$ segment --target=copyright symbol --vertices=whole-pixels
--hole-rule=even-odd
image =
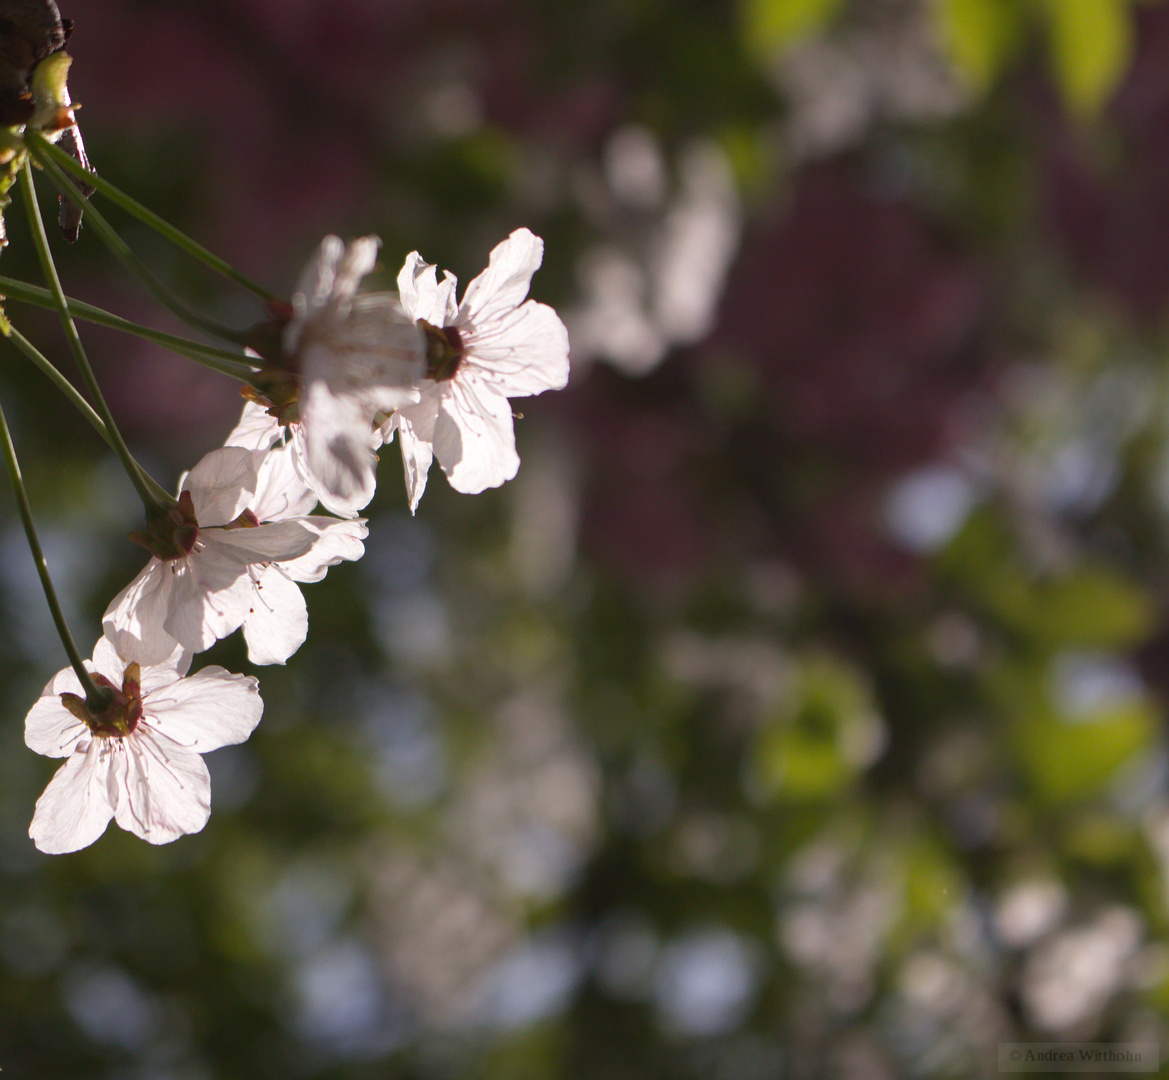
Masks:
[[[1022,1052],[1018,1049],[1014,1049],[1009,1052],[1009,1056],[1010,1060],[1015,1061],[1019,1061],[1022,1057]]]

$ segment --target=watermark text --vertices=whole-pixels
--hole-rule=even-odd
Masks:
[[[1105,1043],[1073,1043],[1069,1042],[1041,1043],[999,1043],[999,1071],[1014,1073],[1043,1072],[1126,1073],[1153,1073],[1159,1069],[1160,1049],[1156,1042]]]

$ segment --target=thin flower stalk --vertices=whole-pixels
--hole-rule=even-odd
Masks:
[[[29,142],[29,151],[33,158],[44,170],[63,195],[84,211],[90,226],[116,258],[165,306],[191,327],[242,346],[245,342],[245,333],[224,326],[195,313],[174,296],[149,268],[129,247],[100,212],[82,196],[68,176],[55,161]]]
[[[102,419],[89,403],[63,374],[30,342],[10,324],[6,330],[6,335],[16,348],[50,379],[107,443],[114,449],[113,438]]]
[[[26,141],[34,146],[42,154],[49,157],[63,169],[92,186],[96,191],[157,232],[194,258],[266,302],[278,299],[273,293],[248,278],[225,261],[176,228],[100,175],[83,167],[80,163],[37,133],[26,133]]]
[[[54,383],[111,448],[116,452],[117,448],[114,437],[101,417],[73,385],[40,351],[9,323],[5,331],[7,337],[26,357]],[[161,503],[170,501],[171,495],[135,462],[144,479]]]
[[[66,338],[93,399],[95,407],[112,439],[115,451],[140,496],[148,519],[161,515],[167,506],[175,504],[173,497],[159,498],[160,486],[152,483],[130,453],[115,423],[98,385],[71,315],[52,257],[33,181],[30,164],[26,161],[21,171],[21,182],[30,228],[44,275],[54,296]]]
[[[27,540],[57,632],[73,669],[84,689],[87,707],[100,711],[108,702],[108,694],[97,686],[87,670],[75,643],[58,600],[36,530],[15,449],[3,410],[0,407],[0,436],[6,467],[14,492]]]
[[[75,318],[137,336],[197,362],[213,370],[242,382],[249,382],[257,368],[238,353],[197,342],[148,327],[73,298],[66,297],[70,312]],[[8,299],[55,311],[57,307],[53,294],[49,290],[0,275],[0,294]]]

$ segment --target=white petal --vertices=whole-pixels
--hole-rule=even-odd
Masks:
[[[153,557],[135,579],[114,598],[103,617],[104,632],[113,644],[119,657],[142,664],[162,663],[173,653],[176,641],[163,627],[168,616],[174,579],[173,565]]]
[[[202,757],[141,724],[134,733],[124,740],[126,764],[116,775],[118,794],[114,815],[119,826],[154,844],[171,842],[180,836],[201,831],[210,814],[210,779]]]
[[[233,447],[241,447],[252,450],[267,450],[280,438],[281,426],[265,407],[252,401],[246,401],[239,422],[225,440],[224,446]]]
[[[524,227],[515,232],[491,251],[488,268],[469,284],[459,307],[457,325],[478,324],[494,320],[519,305],[527,296],[532,276],[542,263],[543,241]]]
[[[25,724],[25,741],[27,746],[37,753],[50,757],[68,757],[74,752],[79,742],[89,737],[89,732],[86,726],[64,707],[59,695],[66,692],[82,695],[81,685],[71,668],[67,668],[53,678],[27,714]]]
[[[361,489],[347,499],[343,499],[328,492],[321,481],[313,475],[308,463],[307,441],[302,425],[296,423],[291,430],[293,435],[289,445],[289,456],[298,474],[313,490],[322,506],[332,513],[347,518],[356,518],[359,512],[371,499],[374,491],[372,485],[368,491]]]
[[[351,395],[368,410],[371,418],[374,411],[391,409],[415,400],[414,384],[425,372],[426,341],[424,333],[408,316],[394,294],[379,293],[357,296],[352,300],[345,318],[316,329],[302,351],[304,382],[309,387],[318,380],[324,380],[335,395]]]
[[[436,267],[423,261],[417,252],[412,252],[407,258],[397,280],[402,306],[411,320],[424,320],[434,326],[441,327],[453,321],[458,311],[455,295],[457,280],[449,271],[444,273],[444,281],[440,284],[436,281]]]
[[[553,308],[529,301],[494,321],[477,327],[472,339],[467,342],[467,354],[464,363],[473,365],[479,378],[492,383],[498,391],[508,397],[535,395],[547,390],[561,389],[567,384],[569,375],[569,342],[566,328]]]
[[[296,582],[317,582],[325,577],[327,568],[343,561],[356,561],[364,555],[364,540],[368,534],[367,522],[363,519],[345,520],[317,516],[300,520],[301,524],[316,531],[319,537],[311,549],[304,555],[292,560],[279,562],[280,568],[287,577]]]
[[[104,832],[113,813],[107,794],[107,775],[111,750],[104,740],[92,739],[85,751],[76,751],[56,773],[37,802],[29,833],[38,849],[49,854],[73,852],[92,844]]]
[[[152,685],[163,685],[185,675],[190,666],[192,654],[176,642],[170,654],[157,664],[148,664],[138,661],[141,666],[139,685],[144,694]],[[118,688],[122,686],[125,670],[131,659],[119,655],[112,641],[103,636],[95,646],[92,664],[93,670],[103,675]]]
[[[299,350],[305,338],[316,328],[313,324],[323,324],[344,318],[362,278],[374,268],[380,240],[373,236],[359,238],[347,246],[336,236],[326,236],[304,271],[292,298],[293,316],[284,332],[283,341],[285,352],[292,356]]]
[[[186,675],[189,670],[194,655],[192,651],[176,642],[173,652],[159,664],[143,665],[140,672],[140,692],[144,695],[176,681]]]
[[[299,586],[283,574],[279,567],[273,566],[266,570],[255,582],[251,604],[243,622],[244,637],[248,647],[248,658],[254,665],[283,664],[300,648],[307,636],[308,626],[307,608]]]
[[[332,303],[343,303],[353,298],[363,278],[374,269],[381,242],[378,237],[371,235],[355,239],[347,246],[336,272],[336,277],[332,287],[330,299]]]
[[[263,523],[257,526],[228,529],[201,530],[200,538],[204,546],[203,556],[193,552],[187,561],[196,564],[211,551],[242,564],[293,559],[305,554],[312,546],[316,538],[315,533],[302,525],[299,520],[277,520]]]
[[[259,521],[264,522],[303,516],[310,513],[316,507],[318,499],[310,484],[299,474],[293,460],[293,447],[289,445],[278,445],[269,450],[259,467],[255,497],[249,506]]]
[[[302,330],[306,322],[323,309],[330,298],[336,277],[336,268],[345,251],[345,245],[339,237],[329,235],[324,238],[313,257],[302,272],[292,296],[293,316],[284,332],[283,343],[285,352],[291,355],[297,351]]]
[[[224,525],[234,520],[251,502],[255,491],[260,454],[245,448],[232,446],[210,451],[187,475],[181,488],[190,492],[197,521],[201,527]]]
[[[452,487],[461,492],[473,494],[501,484],[515,476],[520,462],[516,451],[511,408],[507,399],[490,387],[469,376],[452,380],[449,392],[442,402],[435,430],[434,451]]]
[[[428,472],[434,456],[433,446],[440,402],[443,392],[430,383],[430,388],[424,391],[421,402],[417,405],[398,410],[391,419],[390,436],[395,428],[400,432],[400,441],[406,488],[411,511],[415,512],[426,487]]]
[[[113,642],[104,635],[96,644],[93,652],[92,669],[104,676],[117,686],[121,687],[125,668],[128,662],[118,652]]]
[[[229,673],[219,666],[208,666],[168,687],[146,696],[143,705],[144,721],[152,728],[186,750],[202,753],[246,741],[260,720],[263,707],[255,677]]]
[[[374,493],[377,458],[370,445],[371,419],[366,410],[351,396],[336,396],[323,381],[311,384],[302,405],[303,427],[308,470],[320,489],[357,510],[366,506]]]
[[[194,652],[201,652],[239,627],[247,610],[247,594],[251,587],[246,566],[226,556],[219,544],[172,564],[171,577],[172,584],[164,630],[169,636]]]

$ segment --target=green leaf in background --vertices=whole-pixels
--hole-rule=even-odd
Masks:
[[[1156,716],[1147,704],[1135,705],[1089,722],[1070,724],[1044,717],[1032,716],[1019,732],[1027,766],[1041,794],[1052,801],[1082,798],[1097,794],[1112,782],[1118,769],[1149,745],[1156,726]]]
[[[811,34],[827,24],[841,6],[840,0],[740,0],[740,18],[744,43],[749,52],[761,59],[767,60],[786,47]]]
[[[1114,782],[1118,769],[1151,746],[1160,720],[1152,703],[1143,697],[1106,704],[1084,716],[1062,716],[1052,702],[1048,676],[1040,669],[1020,666],[1000,674],[993,688],[1007,716],[1010,736],[1020,760],[1040,798],[1052,803],[1082,800],[1097,796]]]
[[[1133,31],[1129,0],[1045,0],[1043,7],[1050,25],[1051,41],[1051,58],[1056,78],[1065,103],[1072,112],[1084,116],[1091,116],[1099,112],[1124,75],[1131,55]]]
[[[789,698],[780,705],[772,721],[760,732],[753,763],[757,783],[767,794],[793,800],[814,800],[831,796],[845,786],[878,757],[884,744],[884,727],[863,677],[853,668],[830,657],[816,657],[803,662]]]
[[[1005,629],[1030,639],[1033,645],[1045,650],[1072,647],[1125,650],[1144,642],[1154,630],[1157,609],[1148,592],[1112,566],[1084,563],[1067,574],[1041,576],[1024,566],[1012,550],[1012,537],[992,513],[975,513],[939,558],[938,568],[967,594],[973,607]]]
[[[1045,648],[1076,646],[1103,648],[1123,648],[1138,644],[1148,636],[1154,626],[1154,609],[1149,597],[1136,586],[1108,570],[1085,567],[1061,579],[1031,581],[1011,567],[986,584],[983,599],[987,607],[1002,624],[1026,635]]]
[[[939,0],[937,11],[941,34],[954,64],[979,93],[988,89],[1010,58],[1022,43],[1024,36],[1023,20],[1016,0]]]
[[[927,835],[923,834],[914,839],[904,853],[905,889],[904,932],[908,941],[914,940],[927,927],[939,920],[965,892],[965,884],[961,871],[946,848]]]

